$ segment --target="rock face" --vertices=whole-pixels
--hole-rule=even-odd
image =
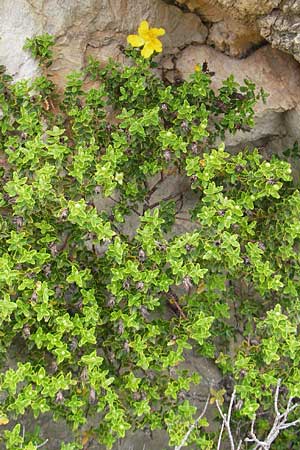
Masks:
[[[2,0],[0,3],[0,63],[6,66],[8,70],[16,79],[21,78],[34,76],[37,72],[37,64],[30,58],[29,54],[24,52],[22,49],[26,37],[30,37],[34,35],[42,32],[42,24],[37,21],[35,16],[31,14],[31,10],[30,5],[22,0],[16,0],[12,2],[9,0]]]
[[[135,32],[141,20],[146,19],[153,25],[164,27],[166,31],[164,42],[165,48],[170,51],[177,47],[185,46],[191,43],[204,43],[207,36],[207,29],[203,24],[200,18],[193,14],[185,14],[175,6],[168,5],[162,0],[145,0],[141,1],[131,0],[49,0],[45,1],[39,0],[0,0],[0,63],[6,65],[10,73],[20,78],[32,75],[37,72],[37,66],[22,49],[26,38],[43,32],[47,32],[55,35],[57,40],[55,62],[52,69],[55,81],[62,82],[64,74],[81,67],[88,54],[95,54],[104,61],[110,56],[121,57],[118,46],[125,43],[127,34]]]
[[[226,0],[178,0],[177,3],[186,5],[189,9],[196,12],[206,21],[212,22],[212,28],[210,34],[210,40],[218,49],[234,56],[244,56],[251,48],[255,47],[265,39],[274,47],[293,55],[296,60],[300,61],[300,0],[242,0],[238,1]],[[227,46],[223,43],[227,41]]]

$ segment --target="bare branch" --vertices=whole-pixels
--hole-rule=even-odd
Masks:
[[[227,431],[230,444],[231,450],[235,450],[235,445],[234,440],[232,434],[230,423],[232,409],[235,397],[236,391],[234,390],[232,394],[228,411],[228,416],[224,414],[219,404],[218,400],[216,400],[216,405],[221,416],[223,420],[223,423]]]
[[[44,442],[36,446],[36,449],[40,448],[45,445],[48,441],[50,439],[46,439]]]
[[[298,419],[297,419],[294,421],[283,425],[282,424],[280,428],[281,430],[289,428],[296,425],[296,424],[300,423],[300,418]]]
[[[279,392],[281,383],[281,379],[278,379],[278,380],[275,393],[274,403],[274,407],[276,415],[276,416],[280,416],[278,405]]]
[[[300,418],[291,422],[287,423],[288,415],[296,409],[300,405],[297,403],[291,407],[294,397],[290,397],[288,400],[287,406],[284,412],[280,414],[279,407],[279,395],[281,380],[279,379],[277,383],[275,394],[274,402],[274,406],[275,416],[272,427],[264,441],[259,440],[255,434],[254,431],[255,418],[252,422],[250,434],[250,438],[246,438],[244,442],[252,442],[256,445],[254,450],[269,450],[271,446],[281,431],[296,425],[300,422]]]
[[[217,399],[215,403],[219,413],[223,421],[221,427],[218,439],[216,450],[221,450],[222,440],[224,434],[224,430],[226,430],[230,444],[230,450],[242,450],[243,443],[251,443],[254,445],[253,450],[269,450],[281,431],[300,424],[300,418],[288,423],[288,415],[299,407],[300,407],[300,403],[293,404],[295,398],[291,397],[288,400],[287,405],[284,411],[280,413],[279,406],[279,399],[281,383],[281,380],[278,380],[274,396],[274,408],[275,416],[270,430],[265,439],[260,439],[256,436],[255,427],[257,416],[255,416],[251,422],[251,427],[248,436],[243,440],[239,441],[238,445],[235,444],[231,427],[231,417],[236,394],[236,390],[234,390],[231,396],[227,413],[224,413]],[[189,429],[180,445],[173,450],[180,450],[187,442],[188,438],[200,419],[204,416],[209,402],[209,397],[208,397],[204,408],[201,414]]]
[[[218,441],[217,450],[220,450],[221,448],[222,438],[225,425],[225,424],[224,420],[223,420],[221,428],[219,435]]]
[[[185,446],[186,443],[190,435],[197,425],[200,420],[202,419],[205,414],[209,403],[210,395],[209,393],[205,405],[200,415],[199,416],[192,425],[191,425],[179,446],[176,446],[174,450],[181,450],[183,446]]]

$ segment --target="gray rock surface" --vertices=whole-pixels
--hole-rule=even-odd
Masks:
[[[238,1],[226,0],[177,0],[177,3],[186,5],[191,11],[195,11],[202,18],[217,25],[216,29],[211,32],[211,40],[217,48],[233,56],[244,56],[246,51],[256,47],[264,39],[270,43],[274,47],[293,55],[296,60],[300,61],[300,0],[242,0]]]
[[[52,69],[54,80],[62,84],[64,79],[64,75],[71,71],[81,68],[88,54],[93,54],[105,62],[109,56],[120,57],[119,44],[125,44],[127,34],[135,33],[141,20],[147,19],[152,26],[159,26],[166,29],[166,36],[162,39],[166,50],[172,52],[173,48],[185,46],[191,43],[204,43],[207,36],[207,29],[203,24],[200,18],[192,14],[185,14],[175,6],[168,5],[162,0],[146,0],[140,1],[130,0],[34,0],[0,0],[0,64],[6,65],[9,72],[18,78],[30,77],[37,73],[37,66],[22,48],[26,38],[46,32],[56,35],[56,44],[55,62]]]
[[[27,53],[22,50],[26,38],[42,32],[42,25],[36,16],[32,12],[30,5],[23,0],[16,0],[13,2],[10,0],[0,0],[0,64],[5,65],[10,73],[17,79],[27,77],[31,77],[37,74],[38,70],[38,66]]]

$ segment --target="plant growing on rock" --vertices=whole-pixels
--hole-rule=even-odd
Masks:
[[[169,85],[154,74],[152,58],[142,58],[139,50],[129,48],[124,52],[133,58],[133,65],[124,67],[112,61],[103,69],[92,58],[84,71],[70,74],[62,97],[58,96],[51,80],[45,76],[15,83],[2,69],[0,82],[1,192],[1,251],[0,256],[1,322],[0,345],[2,368],[0,379],[1,411],[1,438],[9,450],[22,448],[32,450],[41,447],[44,441],[21,432],[20,424],[10,428],[13,419],[21,422],[25,414],[33,414],[35,423],[48,411],[54,420],[63,419],[73,428],[74,442],[61,444],[61,450],[84,449],[94,440],[109,448],[130,429],[167,429],[171,445],[180,445],[194,421],[196,408],[185,394],[201,380],[198,373],[189,373],[180,366],[192,347],[201,355],[218,359],[220,366],[237,377],[237,393],[243,401],[241,417],[249,416],[249,401],[239,377],[242,354],[229,366],[225,343],[236,333],[229,317],[233,314],[244,340],[249,335],[253,322],[277,303],[297,316],[299,291],[297,241],[300,231],[298,223],[300,195],[291,185],[291,170],[289,164],[274,157],[268,162],[255,150],[231,155],[218,143],[225,135],[253,125],[253,106],[260,96],[249,79],[240,87],[231,76],[217,93],[211,89],[211,75],[198,69],[188,81],[181,80]],[[256,377],[258,401],[250,412],[252,417],[265,397],[259,397],[259,389],[276,385],[278,378],[290,380],[289,365],[277,364],[267,385],[264,379]],[[190,434],[186,443],[195,443],[200,448],[212,448],[217,438],[203,431],[204,421],[200,421]],[[250,366],[259,372],[272,360],[273,345],[264,342],[260,353],[253,353]],[[30,47],[43,64],[51,55],[48,44],[53,42],[45,37],[30,41]],[[166,186],[175,174],[182,176],[184,189],[164,196]],[[17,365],[8,368],[5,364],[7,354],[18,359]],[[185,198],[193,193],[193,207],[185,211]],[[178,233],[178,223],[191,223],[189,231]],[[93,87],[86,89],[86,80],[93,81]]]

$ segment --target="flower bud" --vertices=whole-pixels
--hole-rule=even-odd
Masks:
[[[124,290],[128,290],[130,288],[130,284],[128,280],[128,279],[124,281],[123,284],[123,288]]]
[[[60,216],[60,220],[65,220],[68,216],[69,212],[67,208],[64,208],[61,212]]]
[[[156,245],[159,251],[166,251],[166,245],[159,242],[156,242]]]
[[[36,302],[38,297],[37,293],[38,292],[34,291],[31,297],[31,301]]]
[[[250,258],[247,256],[243,256],[242,258],[244,262],[244,265],[249,266],[250,264]]]
[[[28,324],[26,324],[25,326],[24,324],[23,331],[23,337],[26,339],[30,336],[31,332],[30,333],[30,328]]]
[[[144,262],[146,259],[146,254],[143,249],[140,249],[138,255],[139,260],[140,262]]]
[[[243,166],[239,164],[235,166],[235,171],[238,173],[242,172],[244,170],[244,166]]]
[[[73,337],[71,342],[70,347],[71,352],[74,352],[76,349],[78,345],[78,341],[76,337]]]
[[[62,403],[64,401],[64,397],[62,392],[61,391],[57,391],[59,392],[56,395],[55,402],[58,403]]]
[[[168,150],[165,150],[164,154],[164,158],[166,162],[172,161],[171,160],[171,154],[170,150],[166,149]]]
[[[194,154],[197,154],[198,152],[198,146],[196,142],[193,142],[191,145],[191,149]]]
[[[141,281],[140,281],[136,283],[136,289],[139,290],[143,290],[144,287],[144,283]]]
[[[189,130],[189,126],[188,122],[184,120],[181,124],[181,128],[185,131],[187,132]]]
[[[183,286],[186,291],[189,292],[189,291],[193,286],[191,279],[189,276],[185,276],[183,279]]]
[[[125,330],[123,321],[121,319],[118,324],[118,332],[121,336],[123,334]]]
[[[110,308],[112,308],[115,304],[115,297],[112,295],[111,294],[107,302],[107,306]]]
[[[52,256],[53,257],[57,256],[58,252],[58,248],[56,243],[52,242],[54,243],[50,243],[49,246],[50,251]]]
[[[51,274],[51,266],[52,265],[48,264],[43,267],[43,271],[46,277],[48,278]]]

